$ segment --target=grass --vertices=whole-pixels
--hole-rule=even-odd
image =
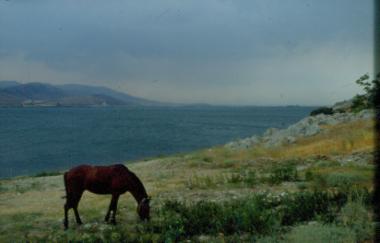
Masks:
[[[156,242],[174,239],[187,239],[195,241],[226,242],[248,241],[273,242],[304,239],[304,243],[312,237],[310,232],[320,232],[320,239],[330,241],[338,236],[347,237],[347,243],[352,239],[363,241],[368,240],[371,226],[360,227],[351,222],[363,222],[371,212],[366,203],[358,203],[346,198],[343,204],[332,205],[330,200],[312,196],[314,189],[319,189],[326,194],[338,191],[348,193],[350,188],[366,188],[372,190],[373,167],[371,160],[361,165],[346,164],[342,165],[334,160],[334,156],[347,156],[355,152],[370,153],[373,149],[373,122],[369,121],[357,122],[324,127],[324,132],[313,137],[300,140],[293,144],[271,149],[258,146],[243,151],[233,151],[220,146],[190,153],[152,159],[128,165],[141,179],[152,198],[152,222],[148,224],[141,223],[136,213],[136,204],[130,193],[120,196],[117,217],[119,225],[115,226],[107,225],[102,222],[110,201],[110,195],[97,195],[85,192],[79,205],[79,211],[85,224],[80,227],[75,225],[73,212],[70,212],[70,228],[66,233],[62,229],[64,191],[62,174],[55,172],[45,172],[31,177],[15,178],[0,181],[0,242],[28,241],[68,242],[118,241],[125,238],[127,242]],[[266,194],[273,202],[282,201],[275,207],[268,207],[273,211],[268,211],[261,200],[252,197]],[[172,206],[167,206],[168,202],[177,202],[183,213],[175,213]],[[199,229],[189,229],[190,222],[199,222]],[[213,228],[207,228],[206,220],[214,220]],[[316,204],[323,206],[331,203],[325,208],[315,208]],[[164,226],[165,216],[171,223]],[[324,238],[330,234],[332,238]],[[285,195],[299,195],[290,197]],[[187,209],[194,217],[189,215]]]
[[[325,243],[356,243],[354,232],[347,228],[339,226],[316,223],[317,224],[301,225],[296,227],[288,234],[287,234],[285,238],[287,242],[302,243],[306,242]]]
[[[33,176],[36,177],[40,177],[53,176],[60,175],[63,173],[61,172],[55,171],[52,171],[48,172],[42,172],[38,173],[35,175]]]

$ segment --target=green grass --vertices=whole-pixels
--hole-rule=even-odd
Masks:
[[[355,233],[348,228],[343,227],[334,225],[333,224],[329,225],[325,224],[317,223],[316,224],[302,225],[295,227],[290,233],[285,236],[285,242],[302,243],[306,242],[321,243],[356,243],[355,237]]]

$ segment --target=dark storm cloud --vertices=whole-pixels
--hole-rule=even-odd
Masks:
[[[299,86],[297,77],[313,86],[320,84],[322,78],[336,78],[339,84],[345,78],[351,79],[365,72],[371,71],[371,67],[363,68],[371,62],[361,60],[370,58],[372,37],[372,1],[337,0],[333,1],[276,0],[270,1],[219,1],[215,0],[205,1],[49,1],[38,0],[29,1],[12,0],[0,2],[0,65],[0,79],[26,79],[47,79],[51,82],[75,82],[103,84],[124,89],[144,96],[148,95],[162,100],[195,102],[199,101],[215,103],[243,103],[252,104],[261,102],[245,94],[248,87],[261,87],[265,81],[269,88],[261,103],[280,103],[279,99],[271,97],[272,93],[278,94],[276,87],[280,78],[294,89]],[[357,70],[351,70],[349,75],[323,74],[333,71],[314,60],[318,65],[308,66],[298,61],[307,62],[308,58],[321,58],[335,63],[337,71],[361,63]],[[190,89],[197,90],[197,94],[186,97],[185,91]],[[287,101],[308,103],[307,97],[301,97],[297,100]],[[297,73],[296,62],[300,68],[312,73]],[[231,93],[231,89],[236,91],[229,100],[225,93]],[[346,64],[341,63],[347,56],[351,57]],[[159,87],[155,88],[151,81],[158,81]],[[268,64],[274,66],[265,72]],[[317,53],[325,53],[324,57]]]

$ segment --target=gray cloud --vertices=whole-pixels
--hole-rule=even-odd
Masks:
[[[48,81],[54,83],[67,83],[71,82],[99,84],[121,89],[133,94],[164,101],[185,102],[203,102],[221,104],[316,104],[332,102],[338,99],[347,98],[359,90],[348,85],[339,90],[343,83],[352,81],[363,73],[372,71],[372,1],[337,0],[333,1],[278,1],[229,1],[173,1],[169,0],[153,1],[45,1],[41,0],[29,1],[12,0],[0,2],[0,79],[33,80]],[[335,94],[331,95],[331,87],[338,89]]]

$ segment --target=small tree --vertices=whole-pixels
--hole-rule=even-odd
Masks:
[[[376,75],[376,79],[375,79],[371,81],[372,82],[368,81],[371,77],[367,74],[362,75],[359,79],[358,78],[355,82],[362,87],[365,92],[364,94],[357,94],[353,99],[352,110],[355,111],[359,111],[363,109],[375,108],[375,100],[376,92],[379,91],[380,83],[380,73]]]

